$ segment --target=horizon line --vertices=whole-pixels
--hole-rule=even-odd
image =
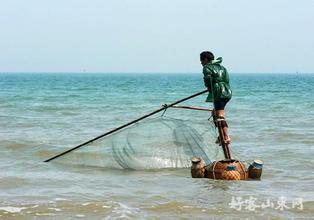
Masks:
[[[0,71],[0,74],[12,74],[16,73],[27,74],[134,74],[183,74],[199,74],[203,72],[199,71],[201,72],[103,72],[97,71],[93,72],[83,71],[69,71],[65,72],[61,71],[53,72],[55,71],[33,71],[35,72],[29,71],[22,71],[24,72],[16,71]],[[314,74],[314,72],[229,72],[229,74]]]

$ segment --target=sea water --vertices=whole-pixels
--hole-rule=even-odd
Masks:
[[[162,105],[185,97],[204,89],[201,74],[119,74],[79,73],[0,73],[0,219],[70,219],[74,218],[97,219],[191,219],[244,219],[265,219],[312,218],[314,211],[314,139],[314,74],[230,74],[233,97],[226,107],[226,115],[232,139],[231,147],[241,159],[248,161],[261,158],[264,162],[262,181],[250,181],[232,182],[204,179],[191,179],[189,168],[176,168],[141,170],[112,169],[108,167],[66,164],[53,161],[44,164],[43,160],[143,115],[157,109]],[[188,102],[189,105],[211,107],[209,103],[203,102],[207,96],[203,95]],[[185,119],[207,121],[209,114],[199,118],[192,110],[188,115],[182,114]]]

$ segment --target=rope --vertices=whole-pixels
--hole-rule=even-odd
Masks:
[[[163,104],[162,107],[164,107],[164,110],[162,114],[161,113],[161,117],[163,117],[167,110],[169,106],[167,104]]]
[[[215,167],[218,162],[219,161],[215,161],[214,163],[213,170],[213,179],[216,179],[215,174]]]
[[[242,171],[244,174],[244,178],[247,179],[247,174],[241,161],[238,161],[242,169]]]

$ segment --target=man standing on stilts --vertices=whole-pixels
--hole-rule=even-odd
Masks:
[[[206,102],[213,102],[214,106],[213,116],[214,118],[215,124],[217,127],[217,121],[219,121],[223,131],[223,138],[222,142],[225,144],[231,144],[231,139],[228,132],[228,125],[225,120],[224,113],[224,109],[226,105],[232,96],[232,92],[229,83],[229,76],[227,71],[225,67],[221,65],[223,59],[220,57],[216,59],[212,53],[208,51],[205,51],[200,54],[200,60],[203,67],[204,83],[208,89],[209,93]],[[216,143],[221,143],[218,136]]]

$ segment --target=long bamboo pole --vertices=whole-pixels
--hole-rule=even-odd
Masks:
[[[210,109],[199,107],[185,106],[172,106],[172,108],[180,108],[185,109],[196,110],[205,111],[212,112],[212,110]]]
[[[137,119],[123,125],[107,132],[94,138],[83,143],[77,146],[63,152],[44,161],[44,162],[48,162],[64,155],[68,153],[86,145],[94,141],[113,133],[126,127],[144,119],[162,111],[168,108],[185,101],[200,95],[205,93],[209,91],[207,89],[200,92],[194,94],[185,98],[179,100],[168,105],[163,105],[163,107],[150,113],[143,116]]]

